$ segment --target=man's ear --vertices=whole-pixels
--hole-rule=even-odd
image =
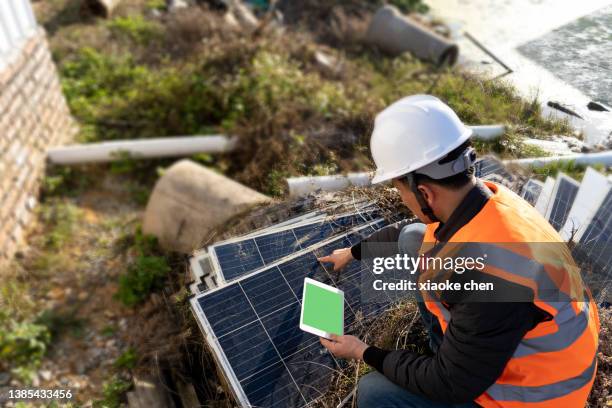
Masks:
[[[431,188],[432,187],[426,184],[420,184],[416,187],[421,193],[427,203],[430,207],[432,206],[435,199],[435,190]]]

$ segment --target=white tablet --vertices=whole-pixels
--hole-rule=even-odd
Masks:
[[[330,286],[309,278],[305,278],[304,284],[300,322],[300,329],[313,334],[329,339],[331,334],[343,335],[344,331],[344,292],[334,287]]]

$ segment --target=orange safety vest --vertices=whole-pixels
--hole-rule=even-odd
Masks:
[[[499,378],[475,402],[484,407],[527,407],[531,408],[552,407],[584,407],[595,378],[599,323],[596,305],[582,282],[579,269],[574,262],[568,249],[558,234],[550,225],[532,206],[505,187],[489,182],[484,183],[494,193],[479,213],[451,237],[449,246],[442,242],[442,250],[435,256],[443,256],[444,247],[476,244],[486,247],[487,258],[482,272],[531,288],[534,294],[534,304],[551,315],[552,319],[541,322],[524,336]],[[453,317],[442,301],[430,292],[422,292],[427,309],[437,317],[444,332]],[[431,223],[427,227],[421,251],[424,255],[437,243],[434,234],[439,223]],[[554,243],[555,253],[541,254],[535,253],[529,243]],[[557,301],[549,301],[542,293],[550,294],[551,286],[557,293]],[[419,280],[428,275],[426,271],[420,274]]]

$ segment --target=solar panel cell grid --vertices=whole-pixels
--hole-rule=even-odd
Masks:
[[[264,266],[264,263],[256,243],[252,238],[235,244],[229,244],[215,248],[215,254],[216,258],[223,269],[223,277],[227,280],[237,277]]]
[[[483,157],[475,162],[474,167],[474,174],[476,177],[486,179],[495,174],[500,176],[505,179],[510,180],[515,178],[506,170],[504,165],[497,159],[493,157]]]
[[[304,253],[216,290],[202,295],[194,299],[194,304],[202,313],[203,327],[218,345],[218,349],[231,372],[230,378],[236,378],[238,393],[248,400],[242,402],[257,406],[304,406],[320,396],[327,388],[331,374],[339,367],[338,362],[319,345],[318,337],[300,330],[299,323],[304,278],[309,277],[335,286],[345,291],[345,321],[349,333],[357,316],[363,316],[360,287],[362,274],[371,272],[360,263],[353,263],[339,275],[327,270],[317,261],[317,255],[326,254],[339,247],[349,246],[361,239],[361,235],[353,233],[350,240],[347,236],[342,236],[313,250]]]
[[[208,296],[204,296],[199,298],[201,308],[208,311],[208,317],[213,330],[217,337],[220,337],[255,320],[256,316],[253,310],[249,307],[249,303],[242,289],[238,286],[230,286],[221,291],[213,292]]]
[[[579,263],[584,263],[588,268],[586,279],[591,289],[599,302],[611,302],[609,288],[612,275],[612,191],[609,191],[604,201],[583,234],[577,247],[574,251],[574,256]]]
[[[256,407],[295,407],[304,405],[305,401],[300,393],[296,384],[285,364],[279,362],[266,368],[257,374],[241,382],[242,386],[251,406]]]
[[[336,217],[328,220],[311,222],[305,224],[292,226],[280,231],[275,230],[262,235],[214,245],[209,249],[212,262],[216,264],[220,276],[227,282],[234,280],[292,254],[316,244],[356,226],[363,225],[376,219],[378,215],[376,211],[368,210],[359,213]]]
[[[537,180],[530,179],[524,186],[521,194],[524,199],[532,205],[536,205],[535,204],[541,192],[544,184]]]
[[[571,208],[579,188],[579,183],[567,176],[559,173],[556,184],[553,190],[552,201],[549,205],[547,217],[551,225],[558,231],[563,227]]]
[[[236,376],[241,381],[257,373],[262,369],[270,366],[280,361],[280,357],[275,351],[269,338],[261,322],[257,320],[239,328],[230,334],[219,337],[219,342],[226,354]]]

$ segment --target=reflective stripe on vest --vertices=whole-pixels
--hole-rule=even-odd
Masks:
[[[551,384],[539,386],[534,386],[499,384],[495,383],[487,390],[487,394],[497,401],[518,401],[527,403],[534,402],[541,402],[565,396],[569,393],[579,389],[585,386],[592,380],[596,370],[596,357],[594,357],[591,365],[581,374],[575,377]]]
[[[587,309],[582,311],[576,316],[570,302],[566,303],[558,314],[553,318],[558,327],[557,332],[535,338],[523,339],[512,356],[515,357],[525,357],[536,353],[560,351],[568,347],[576,341],[584,332],[588,325],[590,306],[589,302],[585,302]]]
[[[479,214],[453,236],[450,241],[459,244],[458,251],[461,257],[476,257],[487,254],[482,272],[532,289],[534,293],[533,304],[550,314],[553,319],[541,322],[524,336],[498,379],[476,402],[485,407],[506,407],[535,406],[539,407],[568,406],[584,406],[596,371],[596,357],[599,325],[596,307],[582,281],[577,267],[565,247],[543,247],[543,251],[526,241],[549,243],[553,245],[564,245],[560,237],[552,230],[544,219],[518,197],[504,188],[490,183],[485,183],[495,193]],[[451,319],[451,314],[434,292],[424,292],[423,297],[429,310],[435,314],[444,332]],[[431,223],[427,228],[422,253],[435,242],[434,232],[436,225]],[[440,256],[447,249],[445,245],[436,255]],[[459,255],[449,246],[453,256]]]

